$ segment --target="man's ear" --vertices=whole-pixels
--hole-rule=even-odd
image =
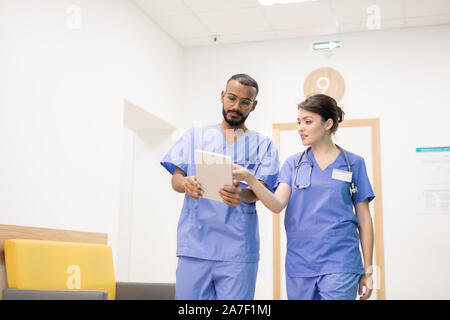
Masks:
[[[224,99],[226,92],[224,91],[222,91],[221,95],[221,99],[220,100],[223,105],[224,103]]]
[[[253,103],[253,104],[252,108],[250,112],[253,112],[255,109],[257,105],[258,101],[256,99]]]

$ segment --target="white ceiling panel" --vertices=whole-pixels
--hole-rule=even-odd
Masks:
[[[203,24],[215,35],[225,35],[243,33],[247,33],[265,31],[271,31],[271,26],[269,25],[262,12],[259,8],[252,8],[248,9],[241,9],[217,12],[199,13],[198,17]]]
[[[220,43],[226,44],[237,43],[248,42],[263,41],[274,40],[278,38],[276,33],[274,31],[270,31],[268,32],[243,33],[231,35],[225,35],[221,36],[218,38]]]
[[[404,12],[403,0],[332,0],[332,6],[338,20],[341,24],[350,23],[360,23],[366,21],[369,16],[373,15],[372,7],[375,6],[379,8],[380,16],[381,20],[386,20],[403,18]]]
[[[201,37],[191,38],[179,39],[178,42],[183,46],[188,47],[203,46],[207,46],[220,44],[220,42],[214,42],[214,37]]]
[[[387,20],[383,20],[381,21],[380,30],[382,30],[400,28],[404,27],[404,19],[391,19]],[[374,30],[368,30],[369,32]]]
[[[384,30],[391,29],[400,28],[404,27],[404,19],[392,19],[388,20],[382,20],[380,24],[380,29],[369,29],[367,26],[366,22],[356,23],[346,23],[341,26],[341,32],[343,33],[358,32],[371,32],[379,30]]]
[[[200,46],[294,38],[331,34],[329,35],[351,32],[371,32],[367,25],[367,21],[373,16],[373,12],[368,12],[368,7],[377,6],[380,10],[380,23],[381,30],[410,27],[450,24],[450,0],[322,0],[300,3],[260,6],[257,0],[132,0],[136,5],[144,10],[151,19],[183,46]],[[215,43],[213,40],[216,35],[218,39]]]
[[[208,31],[198,20],[194,15],[180,15],[178,16],[171,16],[155,18],[155,21],[169,34],[176,39],[192,38],[199,37],[205,37],[211,35]]]
[[[341,25],[340,30],[343,33],[360,32],[365,31],[369,31],[367,27],[365,22],[361,22],[357,23],[345,23]]]
[[[415,17],[427,16],[434,15],[441,15],[445,14],[450,13],[450,0],[426,0],[428,1],[420,0],[405,0],[405,12],[406,18]]]
[[[408,27],[424,26],[437,25],[450,24],[450,15],[443,15],[439,16],[434,16],[414,17],[405,19],[405,26]]]
[[[281,29],[297,29],[305,27],[323,25],[321,26],[333,25],[335,24],[333,15],[331,9],[328,5],[328,2],[308,2],[295,4],[281,5],[276,5],[264,7],[263,10],[265,15],[274,29],[278,30]]]
[[[305,37],[330,34],[330,35],[334,34],[338,34],[338,32],[335,26],[321,27],[323,26],[317,26],[315,27],[311,27],[296,29],[277,30],[277,33],[280,39],[287,39],[294,38]]]
[[[145,11],[149,16],[153,17],[157,17],[175,15],[179,15],[191,13],[190,9],[185,5],[183,0],[134,0],[135,3]]]
[[[196,13],[214,11],[222,11],[254,7],[260,7],[258,0],[183,0],[186,5],[194,12]]]

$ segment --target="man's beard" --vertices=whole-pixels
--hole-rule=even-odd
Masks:
[[[224,105],[222,111],[222,112],[224,120],[231,126],[234,127],[239,126],[245,122],[247,118],[250,113],[246,116],[244,117],[239,111],[235,111],[242,117],[240,120],[231,120],[227,118],[227,113],[225,112]]]

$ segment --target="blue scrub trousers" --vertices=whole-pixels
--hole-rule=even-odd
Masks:
[[[179,256],[176,274],[176,287],[175,300],[252,300],[254,297],[257,272],[258,266],[258,262],[235,262],[207,260],[183,256]]]
[[[359,280],[361,276],[360,274],[352,273],[337,273],[333,274],[328,274],[312,277],[290,277],[286,274],[286,284],[288,299],[291,300],[354,300],[356,299]]]

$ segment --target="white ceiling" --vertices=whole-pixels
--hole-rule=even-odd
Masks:
[[[186,47],[270,40],[345,33],[350,32],[373,31],[367,26],[374,12],[367,9],[375,4],[380,10],[380,29],[400,28],[431,25],[450,24],[450,0],[323,0],[300,3],[268,6],[260,6],[257,0],[132,0],[146,12],[150,18],[181,45]]]

